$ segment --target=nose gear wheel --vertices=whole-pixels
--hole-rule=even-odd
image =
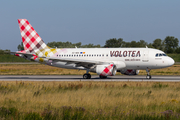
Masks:
[[[152,78],[149,72],[150,72],[151,69],[146,69],[147,74],[146,79],[151,79]]]

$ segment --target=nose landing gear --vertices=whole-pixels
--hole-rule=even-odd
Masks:
[[[146,79],[151,79],[152,78],[149,72],[150,72],[151,69],[146,69],[147,74]]]

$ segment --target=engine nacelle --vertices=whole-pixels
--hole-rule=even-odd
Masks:
[[[98,75],[103,76],[114,76],[115,75],[117,70],[115,65],[113,64],[109,64],[111,65],[97,65],[93,70],[89,70],[92,72],[96,72]]]
[[[122,73],[120,74],[129,75],[138,75],[140,70],[132,69],[124,69],[117,71]]]

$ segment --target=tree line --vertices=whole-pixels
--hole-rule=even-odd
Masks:
[[[123,41],[123,38],[117,38],[119,39],[113,38],[106,40],[105,44],[104,46],[91,44],[82,45],[82,43],[80,42],[76,43],[72,43],[68,41],[66,42],[50,42],[47,44],[49,47],[56,48],[76,48],[74,47],[81,48],[117,48],[134,47],[142,47],[142,48],[147,46],[149,48],[153,48],[161,50],[165,52],[166,53],[180,53],[180,49],[179,42],[178,38],[176,38],[173,36],[167,36],[164,40],[158,39],[156,39],[152,42],[154,43],[148,43],[145,41],[144,40],[134,41],[129,42]],[[17,47],[19,51],[24,49],[22,41]],[[10,51],[8,50],[1,50],[0,48],[0,53],[4,53],[6,51]]]
[[[135,47],[142,47],[142,48],[147,46],[149,48],[153,48],[161,50],[165,52],[166,53],[180,53],[180,46],[177,44],[179,44],[179,40],[176,38],[172,36],[167,36],[164,40],[158,39],[156,39],[152,42],[154,43],[148,43],[143,40],[127,42],[123,41],[123,38],[118,38],[120,39],[113,38],[106,40],[106,41],[104,46],[98,45],[100,44],[96,45],[92,44],[82,45],[81,42],[77,43],[73,43],[66,41],[68,42],[51,42],[47,44],[49,47],[58,48],[72,48],[76,47],[81,48],[116,48]]]
[[[0,49],[0,54],[6,54],[10,52],[10,50],[4,50]]]
[[[149,44],[143,40],[137,41],[139,42],[134,41],[128,42],[123,41],[123,39],[121,38],[118,39],[114,38],[107,40],[104,46],[102,47],[143,47],[147,46],[149,48],[153,48],[161,50],[165,52],[166,53],[180,53],[180,46],[177,44],[179,44],[179,40],[176,38],[172,36],[167,36],[164,40],[158,39],[156,39],[152,42],[154,43],[149,43]]]

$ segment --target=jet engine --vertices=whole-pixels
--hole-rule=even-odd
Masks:
[[[97,65],[93,70],[89,70],[92,72],[96,72],[98,75],[103,76],[114,76],[115,75],[117,70],[115,65],[113,64],[109,64],[111,65]]]
[[[129,75],[138,75],[140,70],[132,69],[121,69],[123,70],[119,70],[117,71],[122,73],[120,74]]]

